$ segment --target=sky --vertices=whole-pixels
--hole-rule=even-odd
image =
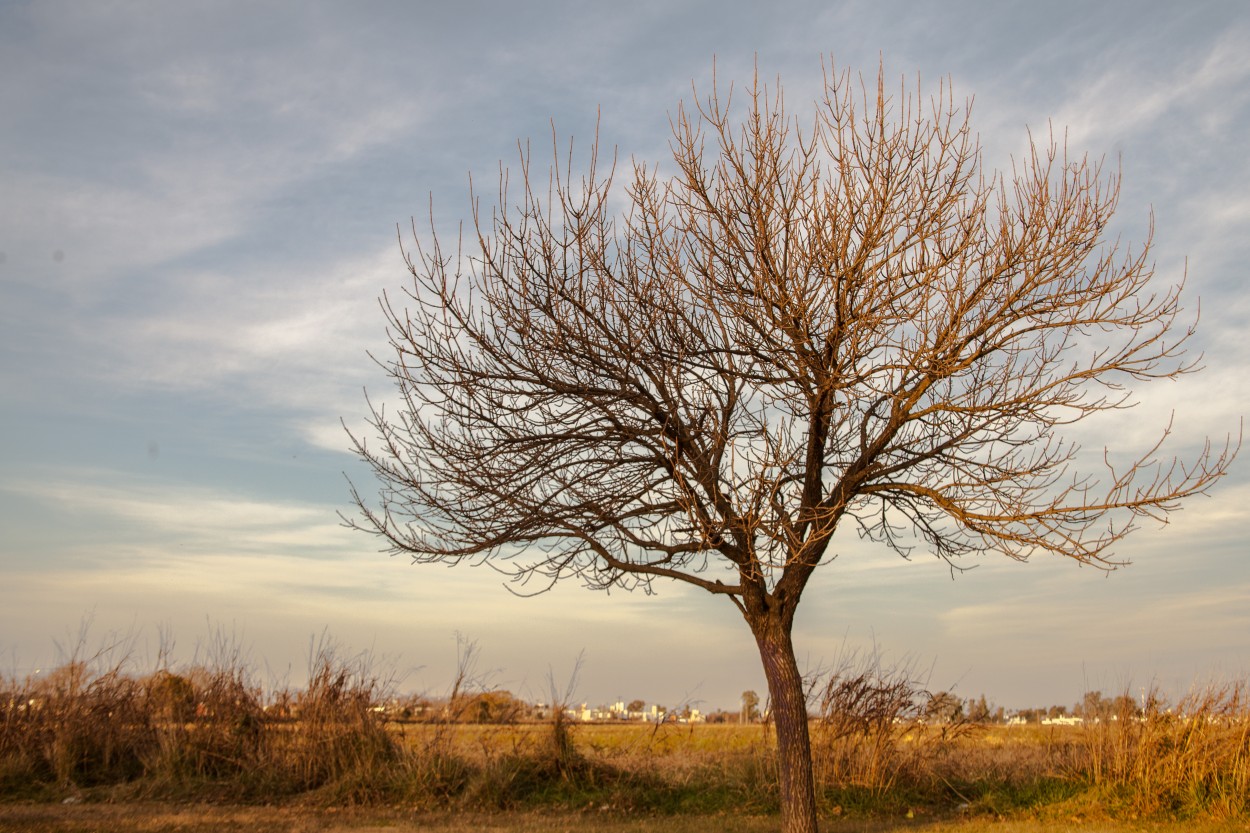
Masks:
[[[987,166],[1005,167],[1048,130],[1123,174],[1121,201],[1112,233],[1137,244],[1152,228],[1158,286],[1184,281],[1186,310],[1198,315],[1203,373],[1136,388],[1138,407],[1080,428],[1087,448],[1142,449],[1173,419],[1170,448],[1183,456],[1238,432],[1249,401],[1246,270],[1250,255],[1250,5],[1230,2],[905,2],[705,1],[458,3],[54,2],[5,0],[0,18],[0,674],[23,676],[65,660],[86,623],[85,651],[120,643],[143,666],[166,649],[177,663],[203,659],[222,638],[239,648],[264,684],[300,683],[312,642],[330,638],[346,658],[365,652],[411,691],[445,691],[464,642],[476,643],[480,678],[537,701],[574,681],[576,701],[627,700],[735,708],[744,689],[766,690],[750,633],[734,607],[691,588],[657,584],[655,595],[594,592],[569,583],[536,598],[516,598],[489,567],[414,566],[340,523],[351,510],[347,477],[368,492],[370,475],[350,453],[343,425],[361,426],[369,393],[385,396],[388,381],[369,356],[387,346],[378,296],[406,285],[397,229],[430,223],[450,234],[470,215],[469,172],[489,195],[502,165],[516,167],[518,143],[588,145],[594,133],[623,160],[664,161],[672,113],[711,82],[779,77],[796,113],[820,91],[821,62],[935,88],[948,78],[958,99],[970,98]],[[1250,461],[1239,460],[1208,497],[1189,501],[1166,527],[1148,526],[1115,549],[1131,566],[1106,574],[1062,558],[975,558],[960,575],[920,551],[909,561],[846,536],[807,591],[795,627],[800,664],[815,670],[857,651],[909,666],[930,685],[1014,707],[1075,703],[1086,689],[1183,691],[1195,682],[1250,675]]]

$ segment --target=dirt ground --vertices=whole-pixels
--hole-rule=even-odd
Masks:
[[[474,830],[489,833],[552,833],[591,831],[602,833],[692,833],[706,831],[732,831],[736,833],[762,833],[776,828],[776,819],[763,817],[731,818],[727,817],[631,818],[604,813],[417,813],[395,809],[376,809],[176,805],[144,804],[0,805],[0,833],[210,833],[426,833],[467,833]]]
[[[777,817],[701,816],[634,817],[590,810],[572,813],[426,814],[398,809],[376,809],[190,805],[156,803],[114,804],[78,804],[56,805],[0,805],[0,833],[210,833],[392,833],[575,833],[763,833],[777,830]],[[821,828],[829,833],[888,833],[892,831],[921,831],[931,833],[1124,833],[1135,830],[1149,833],[1211,833],[1222,832],[1250,833],[1250,824],[1222,822],[1150,823],[1069,820],[1063,821],[1003,820],[984,818],[943,820],[907,819],[866,821],[841,818],[825,820]]]

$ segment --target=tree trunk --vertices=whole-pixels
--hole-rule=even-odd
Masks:
[[[782,833],[817,833],[817,824],[812,762],[805,692],[793,650],[790,622],[775,614],[766,614],[755,621],[749,621],[758,646],[770,693],[772,718],[776,729],[782,824]]]

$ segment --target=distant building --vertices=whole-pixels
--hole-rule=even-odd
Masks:
[[[1063,725],[1067,726],[1078,725],[1082,725],[1084,722],[1083,718],[1078,716],[1068,716],[1063,715],[1059,716],[1043,718],[1040,722],[1044,725]]]

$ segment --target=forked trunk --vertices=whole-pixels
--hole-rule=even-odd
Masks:
[[[811,751],[805,693],[792,645],[790,623],[775,615],[765,615],[758,620],[749,622],[758,645],[771,699],[771,712],[776,730],[782,824],[782,833],[817,833],[817,822]]]

